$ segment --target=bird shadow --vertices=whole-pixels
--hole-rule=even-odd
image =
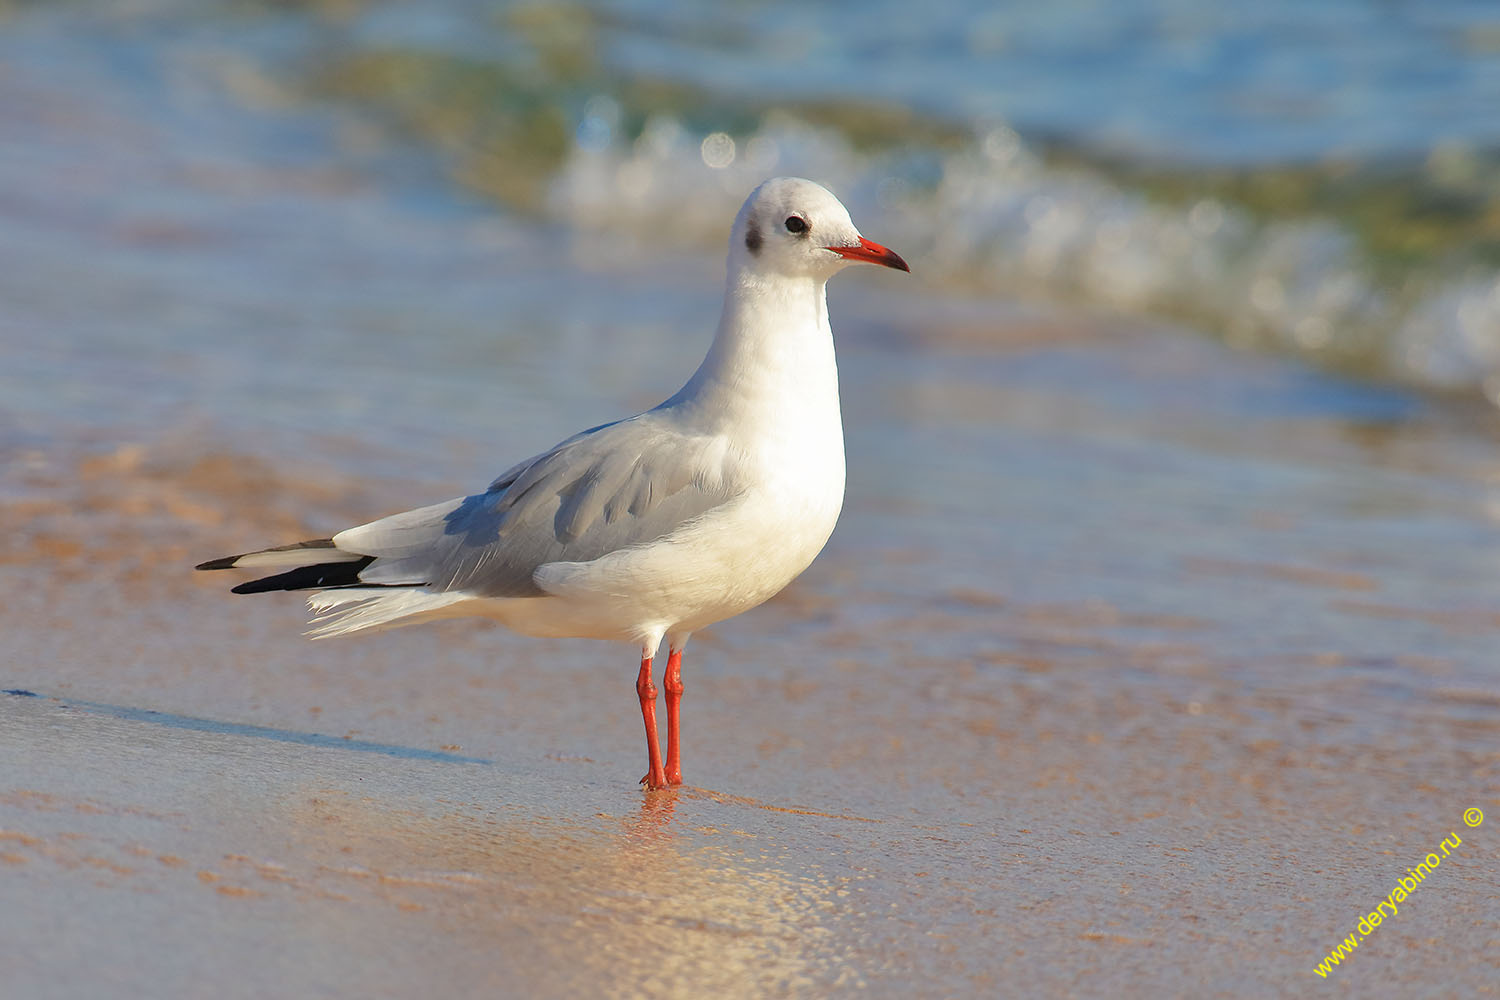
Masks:
[[[143,722],[174,729],[270,740],[289,744],[382,755],[401,759],[463,764],[495,764],[493,760],[413,747],[248,724],[229,722],[126,706],[57,697],[49,697],[60,709],[78,711],[133,722]],[[15,697],[42,697],[33,692],[10,688],[1,693]]]
[[[0,690],[2,696],[45,699],[63,711],[76,711],[125,721],[146,723],[172,729],[269,740],[295,745],[381,755],[406,760],[458,764],[495,765],[495,760],[407,746],[211,719],[128,706],[45,695],[17,688]],[[878,823],[882,821],[847,813],[830,812],[799,805],[780,805],[685,784],[668,789],[643,792],[633,833],[648,839],[670,836],[678,807],[684,802],[707,802],[778,813],[864,823]]]

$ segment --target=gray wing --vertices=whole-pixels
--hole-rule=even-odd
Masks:
[[[340,549],[377,557],[359,576],[364,584],[425,585],[440,591],[463,589],[484,596],[532,596],[542,594],[531,578],[537,566],[556,561],[587,562],[617,550],[652,542],[739,495],[742,484],[721,438],[686,434],[668,427],[650,411],[635,418],[591,429],[507,471],[484,493],[393,516],[340,533],[333,539]]]

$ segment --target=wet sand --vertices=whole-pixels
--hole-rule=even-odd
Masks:
[[[1258,995],[1308,992],[1319,963],[1406,871],[1453,831],[1463,846],[1330,977],[1369,996],[1485,995],[1495,984],[1497,850],[1488,828],[1462,825],[1469,806],[1499,817],[1492,649],[1500,624],[1464,561],[1488,531],[1489,477],[1462,462],[1464,437],[1436,405],[1377,428],[1326,415],[1245,425],[1235,405],[1206,405],[1192,423],[1140,419],[1129,404],[1172,383],[1269,386],[1306,375],[1156,332],[1042,343],[1022,323],[1003,357],[1019,378],[1043,357],[1081,372],[1109,361],[1115,398],[1080,407],[1033,376],[1022,402],[970,397],[952,372],[917,376],[922,416],[885,396],[880,410],[941,441],[975,420],[1011,454],[1046,453],[1014,473],[991,451],[982,471],[927,468],[922,490],[871,470],[870,432],[851,431],[850,511],[824,558],[779,600],[695,639],[686,664],[687,789],[647,795],[632,784],[642,758],[629,651],[597,643],[529,641],[481,623],[449,623],[330,643],[302,640],[300,601],[229,596],[225,575],[188,573],[196,558],[379,513],[411,494],[412,483],[316,478],[220,454],[182,437],[67,461],[12,454],[0,520],[9,543],[0,570],[7,655],[5,714],[0,820],[7,977],[31,996],[229,994],[403,995],[424,988],[563,996],[828,995]],[[988,379],[957,336],[928,350]],[[1233,474],[1260,462],[1270,495],[1254,495]],[[1136,444],[1157,457],[1151,485],[1132,472]],[[1176,361],[1129,372],[1144,343]],[[1089,469],[1120,486],[1079,491],[1071,477]],[[860,374],[854,400],[882,398]],[[1324,503],[1277,503],[1279,489]],[[1100,473],[1101,448],[1121,459]]]

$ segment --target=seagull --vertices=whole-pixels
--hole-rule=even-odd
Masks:
[[[722,318],[706,358],[683,387],[659,406],[625,419],[588,429],[508,469],[481,493],[399,513],[322,538],[203,562],[197,570],[245,569],[278,571],[232,588],[235,594],[309,590],[313,639],[463,616],[486,616],[526,635],[633,642],[642,653],[636,687],[647,740],[649,772],[639,782],[654,791],[681,784],[681,660],[691,633],[756,607],[780,591],[809,566],[833,532],[845,495],[845,462],[834,344],[826,304],[826,281],[844,267],[861,261],[909,272],[899,254],[860,235],[844,206],[826,188],[803,178],[773,178],[754,189],[737,215],[731,235]],[[652,664],[665,638],[669,653],[663,676],[667,722],[665,759],[658,740]]]

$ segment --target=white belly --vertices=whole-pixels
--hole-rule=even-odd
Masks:
[[[830,537],[842,507],[844,484],[842,437],[815,443],[804,438],[793,455],[783,450],[774,470],[763,475],[754,491],[650,545],[618,551],[587,563],[550,563],[537,569],[534,580],[550,596],[533,599],[486,601],[483,609],[470,605],[464,613],[485,612],[524,634],[637,640],[664,633],[688,633],[747,611],[775,595],[811,564]]]

